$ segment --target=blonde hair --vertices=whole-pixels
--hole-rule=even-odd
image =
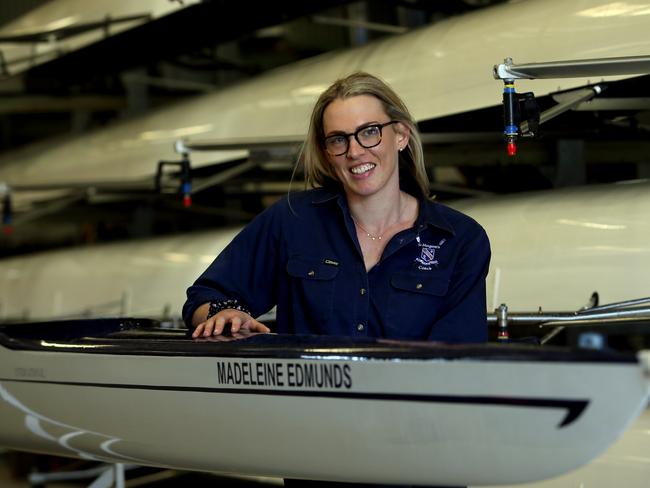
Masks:
[[[425,197],[429,196],[429,180],[424,163],[424,159],[421,141],[416,124],[402,100],[384,81],[370,74],[363,72],[356,72],[335,82],[321,94],[313,109],[306,139],[300,151],[299,162],[303,169],[306,187],[313,188],[330,185],[338,180],[327,158],[323,143],[324,134],[323,125],[323,114],[328,105],[336,99],[343,99],[363,95],[370,95],[376,97],[382,104],[388,118],[400,122],[409,128],[410,132],[408,144],[399,154],[399,166],[401,176],[405,170]]]

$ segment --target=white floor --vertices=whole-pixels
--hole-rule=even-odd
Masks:
[[[283,486],[282,480],[273,478],[231,477],[218,476],[205,473],[193,473],[168,470],[148,470],[148,472],[135,475],[127,471],[126,480],[126,487],[144,486],[158,488],[184,487],[203,488],[219,486],[230,486],[255,488],[273,486]],[[36,462],[41,470],[77,470],[89,467],[73,459],[47,457],[23,453],[10,452],[0,448],[0,488],[30,488],[31,486],[27,479],[28,473],[33,470]],[[93,478],[77,481],[63,481],[48,483],[44,486],[55,488],[78,488],[88,486],[92,483]]]

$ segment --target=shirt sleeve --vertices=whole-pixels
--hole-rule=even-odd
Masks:
[[[439,318],[432,327],[429,339],[452,343],[475,343],[486,342],[488,337],[487,332],[486,281],[491,255],[490,244],[486,232],[478,225],[478,230],[466,238],[455,268],[453,272],[445,306]]]
[[[255,317],[267,312],[276,304],[275,284],[278,264],[276,257],[280,230],[277,215],[282,209],[276,205],[269,208],[256,217],[249,225],[244,228],[187,290],[187,299],[183,307],[183,318],[188,328],[192,328],[192,317],[196,309],[203,304],[212,301],[236,300]]]

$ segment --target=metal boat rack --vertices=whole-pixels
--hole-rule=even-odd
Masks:
[[[639,75],[650,74],[650,56],[630,56],[626,57],[586,59],[522,64],[514,64],[511,58],[506,58],[503,63],[494,65],[492,72],[494,78],[504,82],[503,102],[504,110],[504,138],[507,144],[508,156],[515,156],[517,152],[516,142],[519,137],[536,137],[539,125],[600,95],[606,87],[606,84],[594,84],[590,82],[591,86],[567,92],[563,101],[540,114],[536,105],[534,93],[518,94],[515,89],[515,80],[521,80],[592,77],[599,78],[610,76]]]
[[[560,327],[568,325],[594,326],[604,324],[628,323],[632,321],[647,321],[650,325],[650,297],[636,299],[612,303],[599,306],[589,306],[574,312],[543,312],[541,306],[537,312],[509,312],[506,304],[500,305],[493,314],[488,314],[488,324],[496,327],[498,332],[497,340],[509,340],[511,326],[524,325],[538,325],[547,328],[557,327],[558,331]],[[540,341],[544,343],[554,336],[558,332],[553,330]]]

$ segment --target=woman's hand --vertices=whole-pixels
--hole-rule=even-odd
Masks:
[[[230,324],[230,331],[233,335],[243,329],[251,332],[257,332],[266,333],[271,332],[269,328],[246,313],[235,309],[224,309],[206,320],[198,324],[192,334],[192,338],[215,336],[222,334],[227,324]]]

